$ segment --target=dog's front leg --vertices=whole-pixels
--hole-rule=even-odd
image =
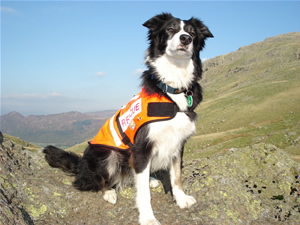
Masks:
[[[156,219],[154,216],[151,205],[151,200],[149,183],[150,169],[150,162],[148,162],[148,164],[146,168],[141,172],[136,174],[136,203],[139,213],[139,221],[141,225],[158,225],[160,224]]]
[[[173,159],[170,170],[170,177],[172,189],[172,192],[177,204],[180,208],[187,208],[193,205],[196,201],[194,197],[190,196],[185,194],[182,188],[181,179],[181,157],[176,157],[178,158]]]

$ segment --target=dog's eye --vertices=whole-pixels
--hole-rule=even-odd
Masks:
[[[190,32],[190,36],[191,34],[192,38],[195,38],[196,37],[196,33],[194,32]]]
[[[167,32],[168,31],[172,33],[174,32],[174,29],[171,27],[167,28]]]

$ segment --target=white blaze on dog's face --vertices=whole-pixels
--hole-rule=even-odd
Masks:
[[[205,39],[213,36],[207,27],[203,24],[201,20],[192,17],[188,20],[182,20],[174,17],[170,14],[164,13],[151,18],[142,25],[148,28],[148,39],[150,43],[149,48],[147,49],[145,61],[146,65],[155,73],[151,74],[158,80],[161,81],[174,88],[183,88],[188,89],[192,83],[194,81],[200,78],[202,73],[201,66],[201,62],[199,53],[203,48],[205,44]]]
[[[194,41],[193,39],[196,35],[193,26],[179,19],[173,18],[173,19],[165,23],[162,29],[161,28],[159,39],[155,39],[160,41],[153,46],[157,46],[159,54],[151,59],[148,57],[149,62],[155,68],[158,77],[161,81],[174,88],[188,88],[192,82],[194,75],[194,64],[192,58],[194,51]],[[186,103],[186,98],[182,100]]]
[[[181,59],[189,59],[192,57],[193,51],[193,38],[191,34],[187,33],[184,29],[185,24],[184,21],[180,21],[180,25],[179,26],[175,23],[171,24],[167,29],[167,33],[169,34],[169,40],[167,41],[166,54],[170,57]]]
[[[194,62],[199,64],[199,53],[203,48],[205,39],[213,36],[207,27],[203,24],[201,20],[192,17],[188,20],[182,20],[174,17],[168,13],[163,13],[152,18],[145,22],[143,25],[148,28],[148,39],[150,43],[149,47],[146,54],[146,63],[155,61],[158,58],[164,55],[181,59],[189,59],[193,58]]]

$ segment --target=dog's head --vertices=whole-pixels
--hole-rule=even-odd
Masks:
[[[150,44],[147,55],[150,59],[156,58],[165,54],[170,57],[180,59],[191,59],[194,55],[194,57],[199,58],[199,53],[203,48],[205,44],[205,39],[209,37],[213,37],[212,33],[209,30],[200,20],[192,17],[191,19],[187,20],[181,20],[172,16],[171,14],[167,13],[162,13],[146,21],[143,25],[149,29],[148,37]]]

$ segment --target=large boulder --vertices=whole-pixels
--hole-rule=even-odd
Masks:
[[[300,222],[300,164],[294,161],[284,152],[272,145],[266,144],[258,144],[247,148],[239,149],[232,148],[225,153],[221,154],[210,159],[195,160],[186,167],[185,174],[188,182],[198,199],[198,209],[194,213],[194,218],[199,218],[200,223],[209,224],[274,224],[281,222],[288,224],[296,224]]]
[[[295,162],[284,152],[272,145],[260,144],[241,149],[233,148],[210,158],[198,159],[184,163],[183,174],[183,186],[187,194],[193,195],[198,201],[191,209],[180,209],[173,200],[170,193],[166,194],[162,185],[157,188],[151,190],[153,211],[159,221],[163,224],[269,224],[300,224],[300,168],[299,163]],[[114,206],[103,201],[101,193],[87,192],[80,192],[72,187],[73,177],[68,176],[59,170],[51,168],[45,163],[43,154],[30,151],[6,138],[0,146],[0,204],[1,208],[0,217],[0,224],[79,224],[137,224],[138,216],[134,201],[134,188],[130,186],[124,188],[119,195],[118,203]],[[164,181],[166,188],[168,182]]]

